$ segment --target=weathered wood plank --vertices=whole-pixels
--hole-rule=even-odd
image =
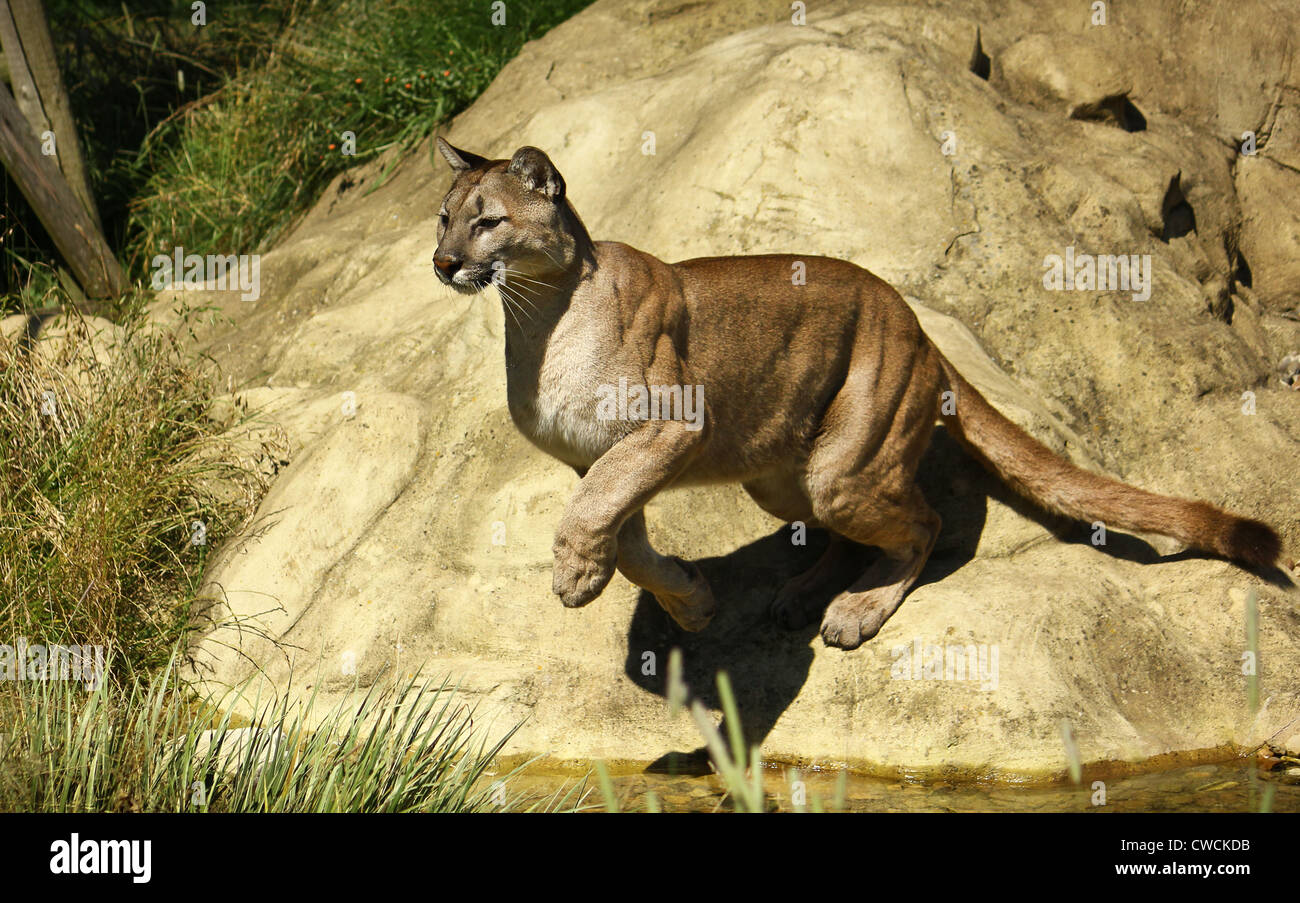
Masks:
[[[9,90],[0,85],[0,160],[49,233],[58,250],[90,298],[116,297],[125,290],[126,280],[101,231],[70,187],[53,158],[42,155],[38,140]]]
[[[97,228],[102,232],[102,225],[94,198],[67,92],[59,69],[46,15],[40,0],[7,0],[26,63],[35,86],[43,113],[55,138],[55,149],[59,165],[73,192],[81,201]]]

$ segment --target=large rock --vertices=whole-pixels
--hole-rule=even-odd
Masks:
[[[239,398],[287,435],[290,463],[263,504],[256,530],[226,545],[208,573],[214,626],[195,650],[195,679],[217,687],[255,678],[338,702],[396,674],[449,671],[499,730],[527,718],[507,749],[564,760],[648,761],[700,743],[686,718],[669,719],[661,697],[669,649],[684,649],[687,682],[711,705],[714,672],[730,673],[745,725],[770,759],[925,773],[1037,776],[1065,769],[1061,722],[1070,721],[1083,760],[1097,763],[1257,745],[1300,713],[1300,619],[1293,594],[1229,564],[1128,537],[1049,519],[1013,497],[938,432],[922,480],[947,526],[923,581],[873,641],[850,653],[824,648],[812,627],[790,635],[764,620],[777,583],[814,561],[823,538],[800,545],[734,487],[683,490],[649,505],[650,534],[662,551],[700,560],[722,605],[714,624],[697,636],[679,633],[652,601],[617,575],[599,601],[566,611],[550,593],[551,535],[577,478],[517,435],[505,407],[501,305],[444,291],[431,276],[437,205],[451,178],[423,147],[380,185],[377,166],[340,179],[288,239],[263,259],[260,301],[221,301],[228,321],[199,331],[203,344],[231,373]],[[1300,526],[1293,500],[1300,394],[1282,389],[1269,372],[1300,340],[1300,323],[1274,314],[1241,284],[1237,250],[1252,201],[1238,195],[1233,134],[1266,120],[1282,85],[1290,22],[1255,34],[1266,3],[1195,21],[1169,0],[1090,31],[1086,8],[1047,12],[1030,3],[1002,2],[996,19],[979,19],[984,3],[949,2],[932,9],[819,2],[797,26],[779,4],[601,1],[521,52],[449,133],[454,144],[498,157],[531,143],[553,155],[593,236],[626,241],[665,258],[776,251],[842,256],[871,269],[907,293],[931,337],[998,407],[1073,460],[1158,491],[1199,497],[1272,521],[1291,540]],[[1044,258],[1070,253],[1151,255],[1152,293],[1045,289]],[[901,679],[915,649],[972,646],[998,668],[987,680]],[[1248,712],[1243,658],[1248,588],[1259,594],[1261,712]],[[1052,72],[1047,47],[1076,39],[1104,54],[1114,75],[1092,78],[1073,55]],[[1122,95],[1145,121],[1098,115],[1085,106]],[[992,64],[990,82],[969,71],[977,27]]]

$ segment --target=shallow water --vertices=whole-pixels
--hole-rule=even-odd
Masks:
[[[1300,812],[1300,774],[1260,771],[1252,760],[1236,760],[1228,763],[1180,767],[1156,772],[1106,779],[1103,804],[1093,804],[1100,795],[1089,780],[1083,785],[1025,785],[899,781],[830,772],[801,773],[806,808],[830,811],[890,812],[1258,812]],[[664,812],[726,811],[733,808],[717,775],[687,776],[643,773],[611,777],[622,811],[645,811],[650,791]],[[540,797],[583,782],[579,777],[529,773],[509,780],[510,792]],[[793,772],[774,768],[765,770],[764,780],[769,810],[796,811],[792,798]],[[594,774],[585,781],[585,807],[603,811],[604,801]],[[1271,786],[1272,797],[1264,807]]]

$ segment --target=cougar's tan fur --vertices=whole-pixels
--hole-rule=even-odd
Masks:
[[[1278,537],[1270,527],[1199,502],[1156,495],[1072,466],[998,413],[938,351],[898,293],[875,275],[846,261],[810,256],[774,255],[702,258],[670,264],[619,242],[593,242],[566,197],[563,178],[543,151],[524,146],[509,160],[491,160],[459,150],[438,138],[438,148],[457,175],[442,205],[435,265],[440,280],[461,292],[477,292],[495,283],[506,306],[506,361],[509,411],[520,430],[542,450],[573,467],[582,478],[555,532],[553,588],[567,607],[582,606],[599,595],[617,568],[633,583],[649,590],[683,629],[702,630],[716,612],[712,591],[694,564],[656,553],[647,539],[642,507],[668,486],[738,480],[763,509],[781,520],[825,527],[833,538],[821,562],[779,590],[771,607],[778,621],[796,628],[823,614],[809,603],[818,586],[840,570],[852,543],[879,547],[885,554],[832,600],[822,616],[821,634],[827,644],[851,649],[876,634],[922,571],[941,525],[914,482],[915,472],[937,420],[1014,489],[1051,511],[1115,528],[1155,532],[1254,566],[1272,565],[1280,553]],[[682,419],[610,419],[596,416],[602,386],[619,386],[621,378],[630,386],[702,386],[703,428]],[[954,405],[940,407],[943,392],[952,391]],[[805,284],[793,278],[799,264]]]

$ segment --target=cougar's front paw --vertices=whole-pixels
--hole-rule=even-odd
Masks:
[[[558,535],[554,545],[553,589],[566,607],[579,607],[587,604],[598,596],[612,577],[616,562],[616,539],[606,536],[587,536],[570,533]]]

